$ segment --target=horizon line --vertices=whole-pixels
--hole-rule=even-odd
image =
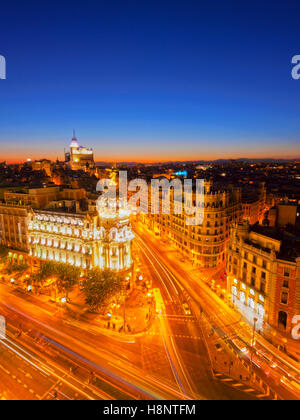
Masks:
[[[208,162],[227,161],[249,161],[253,160],[268,161],[295,161],[300,160],[300,156],[296,156],[294,157],[241,157],[233,158],[233,157],[206,159],[194,159],[178,160],[174,159],[166,160],[143,160],[145,159],[137,160],[113,160],[100,160],[94,159],[95,163],[104,164],[121,163],[126,164],[157,164],[186,163]],[[28,159],[13,161],[15,160],[7,159],[1,160],[0,163],[5,163],[9,165],[18,165],[37,161],[48,160],[51,162],[56,162],[56,159],[46,158],[45,157],[38,159]],[[65,162],[59,159],[58,158],[59,162]]]

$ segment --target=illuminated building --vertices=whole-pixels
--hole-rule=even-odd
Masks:
[[[94,168],[95,165],[94,160],[93,150],[85,147],[79,146],[78,141],[74,133],[71,144],[70,145],[70,154],[68,158],[70,160],[69,164],[72,170],[85,170]]]
[[[109,268],[116,271],[130,271],[132,267],[131,247],[131,243],[133,236],[129,219],[129,213],[98,206],[99,214],[84,214],[84,215],[45,211],[41,210],[31,212],[29,216],[28,231],[29,229],[29,255],[38,260],[47,260],[67,263],[85,269],[90,269],[97,266],[101,269]]]
[[[27,256],[28,250],[28,228],[27,230],[28,223],[29,211],[29,207],[21,206],[16,206],[8,204],[0,204],[0,236],[1,244],[17,252],[12,253],[15,260],[23,259],[24,256]]]
[[[171,240],[176,247],[181,251],[184,256],[190,259],[193,264],[207,268],[213,268],[218,267],[225,263],[225,257],[227,245],[229,239],[230,227],[233,222],[240,221],[242,216],[241,197],[241,192],[239,188],[230,188],[221,190],[217,188],[209,181],[205,181],[204,206],[204,220],[201,226],[188,226],[186,223],[186,214],[179,215],[173,213],[174,201],[171,194],[171,212],[167,215],[162,213],[155,215],[150,214],[144,218],[156,234],[166,239]]]
[[[129,210],[124,206],[114,203],[97,202],[97,211],[87,212],[79,211],[79,202],[74,200],[76,205],[67,214],[59,205],[61,201],[47,201],[48,208],[53,206],[53,210],[36,208],[19,204],[0,204],[0,225],[1,243],[14,251],[15,260],[19,260],[20,255],[29,261],[28,256],[36,266],[40,260],[45,260],[68,263],[84,269],[89,269],[95,267],[102,269],[109,268],[116,271],[130,274],[132,269],[131,243],[134,236],[131,230],[131,224],[129,218]],[[64,203],[68,200],[80,195],[81,190],[63,189]],[[59,187],[54,187],[55,191],[59,193]],[[51,199],[59,197],[58,193]]]
[[[290,331],[293,316],[300,314],[300,253],[299,244],[290,236],[286,237],[283,233],[275,229],[258,226],[249,227],[249,223],[245,222],[234,227],[231,234],[228,253],[227,266],[228,277],[227,282],[228,293],[232,296],[233,301],[241,311],[252,317],[257,317],[262,325],[263,320],[275,328],[285,331]]]
[[[51,177],[52,173],[51,165],[51,161],[46,159],[41,159],[43,160],[40,160],[32,162],[32,170],[35,171],[45,171],[48,177]]]
[[[7,204],[17,205],[24,206],[29,206],[35,209],[47,208],[53,202],[68,200],[74,200],[74,201],[82,199],[86,197],[86,192],[84,189],[74,188],[61,188],[58,186],[49,186],[51,187],[39,188],[26,188],[16,191],[8,191],[10,190],[4,192],[4,199]]]

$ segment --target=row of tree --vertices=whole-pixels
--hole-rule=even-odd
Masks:
[[[63,293],[68,301],[70,292],[82,281],[83,291],[85,295],[85,300],[90,309],[96,312],[103,312],[112,300],[118,300],[123,288],[123,282],[120,276],[116,273],[109,270],[100,270],[98,267],[88,271],[83,279],[81,279],[81,269],[65,263],[45,262],[40,265],[39,271],[31,275],[30,281],[36,286],[44,287],[46,283],[53,286],[55,290],[55,293]]]
[[[60,263],[51,261],[41,263],[38,271],[28,276],[25,281],[27,285],[31,285],[37,289],[42,289],[46,286],[54,288],[56,296],[57,293],[64,294],[68,302],[70,292],[82,281],[83,291],[85,295],[85,300],[90,309],[96,312],[105,310],[112,300],[118,301],[123,291],[123,282],[121,277],[116,273],[110,270],[100,270],[98,267],[88,271],[83,279],[81,277],[81,269],[77,267],[64,263]],[[29,269],[29,265],[12,262],[6,266],[4,271],[8,274],[17,273],[21,275],[26,273]],[[8,247],[0,246],[0,263],[7,262],[8,252]]]

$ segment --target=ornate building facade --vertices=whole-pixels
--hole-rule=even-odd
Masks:
[[[251,227],[245,222],[234,227],[230,239],[227,263],[227,290],[233,301],[241,311],[258,319],[261,327],[263,320],[279,330],[288,331],[292,330],[292,318],[300,313],[300,252],[299,243],[293,242],[290,236],[286,238],[281,232],[275,229],[258,226]]]
[[[184,213],[180,215],[174,214],[174,202],[171,203],[171,214],[165,215],[166,214],[148,215],[144,219],[158,235],[174,243],[183,254],[183,255],[191,260],[193,264],[206,268],[215,268],[225,264],[225,258],[227,246],[229,238],[231,224],[241,220],[242,215],[241,192],[239,188],[232,187],[223,190],[219,189],[210,181],[205,181],[204,186],[204,220],[201,226],[188,226],[186,223],[186,216]]]
[[[108,268],[120,272],[130,271],[132,267],[131,245],[133,237],[129,217],[129,213],[108,212],[104,208],[100,209],[99,213],[91,215],[66,214],[39,210],[30,213],[28,226],[29,234],[29,254],[32,258],[40,260],[49,260],[67,263],[85,269],[90,269],[94,267],[98,267],[104,269]]]
[[[34,209],[27,206],[4,204],[0,204],[0,236],[1,244],[10,248],[10,255],[16,261],[22,260],[35,265],[42,261],[53,261],[67,263],[85,269],[97,267],[104,269],[108,268],[118,272],[130,273],[132,269],[132,256],[131,249],[133,236],[128,210],[115,205],[108,206],[104,203],[96,207],[99,212],[85,213],[65,213],[61,211]]]

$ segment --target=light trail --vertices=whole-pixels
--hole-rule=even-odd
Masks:
[[[161,323],[164,331],[163,338],[165,348],[168,359],[173,373],[176,381],[178,385],[182,392],[186,395],[186,391],[184,386],[176,369],[169,351],[166,341],[165,337],[168,337],[169,345],[173,352],[175,361],[184,380],[189,389],[191,394],[193,394],[192,387],[188,378],[186,374],[185,369],[182,363],[181,358],[177,350],[176,345],[168,332],[169,328],[167,323],[166,325],[166,318],[163,323],[161,318]],[[155,267],[155,271],[157,275],[164,287],[168,290],[168,288],[163,278],[156,268],[147,254],[148,252],[155,261],[161,269],[166,277],[170,283],[173,289],[177,295],[179,294],[177,289],[172,279],[164,267],[159,260],[152,251],[145,243],[139,235],[135,232],[138,244],[149,261],[151,265]],[[182,289],[181,285],[178,284],[179,288]],[[177,282],[175,278],[176,284]],[[170,295],[169,290],[168,293]]]
[[[229,322],[230,320],[229,326],[231,326],[233,322],[241,322],[236,320],[236,313],[233,317],[231,311],[219,297],[211,294],[213,293],[209,290],[205,290],[209,286],[198,283],[196,289],[193,290],[186,282],[183,276],[178,272],[180,279],[176,278],[164,261],[165,269],[179,286],[182,288],[181,281],[183,281],[183,285],[190,296],[199,304],[199,299],[201,302],[201,307],[209,317],[208,308],[208,302],[213,307],[215,313],[216,309],[221,315],[213,315],[219,324],[225,316]],[[266,351],[270,353],[279,361],[284,365],[288,367],[298,374],[300,374],[300,371],[298,367],[287,360],[272,349],[264,342],[262,337],[256,333],[256,340]],[[252,333],[241,329],[239,331],[234,328],[234,334],[248,344],[252,341]],[[228,326],[224,325],[220,326],[228,331]],[[197,288],[201,289],[201,294],[196,293]],[[151,250],[151,254],[159,252],[156,248],[155,251]],[[161,255],[157,255],[156,259],[162,259]],[[190,278],[191,284],[195,284],[194,280]],[[205,304],[202,303],[205,298]],[[285,371],[290,376],[292,375]],[[139,236],[142,241],[144,240]],[[224,310],[222,312],[222,306]]]

